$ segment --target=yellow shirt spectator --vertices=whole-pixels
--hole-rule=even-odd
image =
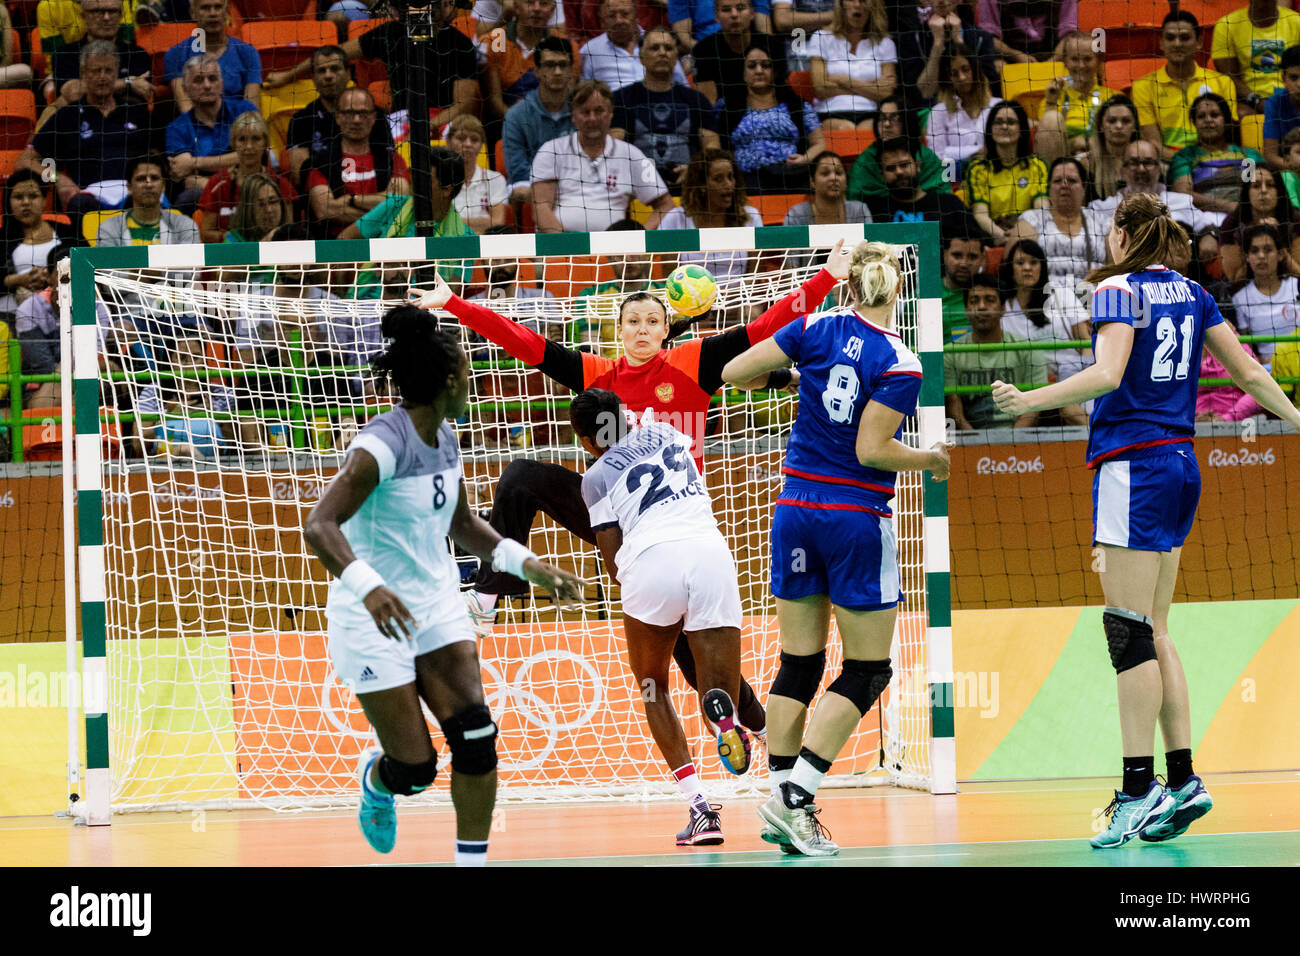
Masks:
[[[1034,207],[1036,200],[1047,195],[1048,172],[1046,164],[1036,156],[1019,159],[1014,165],[995,170],[990,159],[979,159],[971,162],[967,171],[967,197],[972,208],[981,203],[987,206],[990,217],[996,221],[1006,217],[1017,216]]]
[[[1102,104],[1112,96],[1118,95],[1122,92],[1098,84],[1094,84],[1091,90],[1082,93],[1068,86],[1062,91],[1060,109],[1064,113],[1066,132],[1069,137],[1082,137],[1088,135],[1091,130],[1094,119]],[[1037,114],[1034,118],[1040,120],[1047,107],[1044,101],[1040,100],[1037,109]]]
[[[1165,66],[1136,80],[1132,88],[1132,98],[1137,110],[1140,127],[1155,125],[1159,129],[1163,145],[1171,149],[1178,149],[1196,142],[1197,134],[1190,118],[1190,107],[1197,97],[1207,92],[1217,94],[1226,99],[1235,119],[1237,115],[1236,88],[1231,78],[1198,65],[1185,85],[1171,78]]]
[[[1287,383],[1280,380],[1291,378],[1300,378],[1300,342],[1278,342],[1275,348],[1272,361],[1272,374],[1284,392],[1298,409],[1300,406],[1300,383],[1293,382]]]
[[[1278,7],[1278,20],[1270,27],[1263,28],[1253,25],[1249,18],[1249,8],[1245,7],[1227,14],[1216,24],[1213,34],[1211,58],[1215,60],[1234,60],[1241,66],[1244,81],[1251,91],[1267,100],[1281,84],[1280,57],[1286,48],[1300,43],[1300,14],[1290,9]]]
[[[86,34],[80,0],[40,0],[37,6],[37,24],[40,34],[42,50],[49,55],[79,40]],[[134,42],[134,16],[139,0],[123,0],[122,26],[118,36],[119,41]]]

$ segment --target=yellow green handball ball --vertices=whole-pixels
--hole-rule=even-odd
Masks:
[[[666,284],[667,301],[674,312],[689,317],[696,317],[708,311],[714,304],[717,294],[717,284],[713,275],[706,269],[697,265],[686,265],[675,270],[668,278]]]

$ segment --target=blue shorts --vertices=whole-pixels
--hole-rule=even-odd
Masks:
[[[1139,459],[1106,461],[1096,471],[1093,484],[1093,542],[1133,549],[1166,552],[1183,545],[1192,527],[1201,489],[1199,469],[1191,444],[1185,444],[1168,453]]]
[[[771,591],[778,599],[794,600],[815,595],[827,595],[834,605],[857,611],[883,610],[899,605],[901,596],[896,542],[893,519],[861,504],[848,504],[826,496],[786,489],[776,505],[772,529]]]

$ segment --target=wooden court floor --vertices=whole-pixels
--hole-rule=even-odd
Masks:
[[[823,821],[842,848],[841,856],[824,861],[784,856],[760,841],[755,799],[726,802],[722,814],[726,845],[714,848],[676,848],[672,837],[687,821],[682,801],[643,803],[503,804],[495,817],[489,860],[494,865],[652,865],[1123,866],[1300,865],[1300,772],[1205,775],[1216,807],[1184,836],[1165,844],[1132,843],[1120,849],[1094,852],[1087,844],[1096,814],[1109,802],[1113,780],[1061,780],[963,784],[958,795],[938,796],[889,788],[825,791],[819,795]],[[376,854],[362,841],[352,812],[279,813],[261,810],[117,814],[111,827],[81,828],[59,818],[0,818],[0,866],[323,866],[448,864],[452,857],[453,817],[449,806],[399,809],[398,845],[390,855]]]

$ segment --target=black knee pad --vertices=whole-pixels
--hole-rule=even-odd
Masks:
[[[451,764],[454,772],[475,776],[487,774],[496,768],[498,759],[496,749],[497,728],[486,705],[478,704],[467,708],[454,715],[442,724],[442,729],[452,754]]]
[[[810,704],[820,684],[825,666],[826,654],[823,650],[815,654],[802,656],[781,652],[779,669],[770,691],[770,695],[778,695],[798,701],[806,707]]]
[[[1153,624],[1148,618],[1135,612],[1119,609],[1107,608],[1103,615],[1103,623],[1112,664],[1118,674],[1151,660],[1156,660],[1157,656],[1154,645]]]
[[[433,784],[437,770],[436,757],[419,764],[408,764],[396,760],[385,754],[380,760],[378,770],[379,776],[384,785],[391,793],[399,795],[411,795],[421,792]]]
[[[870,661],[845,659],[841,673],[828,688],[828,692],[833,692],[852,702],[863,716],[867,713],[888,684],[892,676],[892,670],[889,659],[878,661]]]

